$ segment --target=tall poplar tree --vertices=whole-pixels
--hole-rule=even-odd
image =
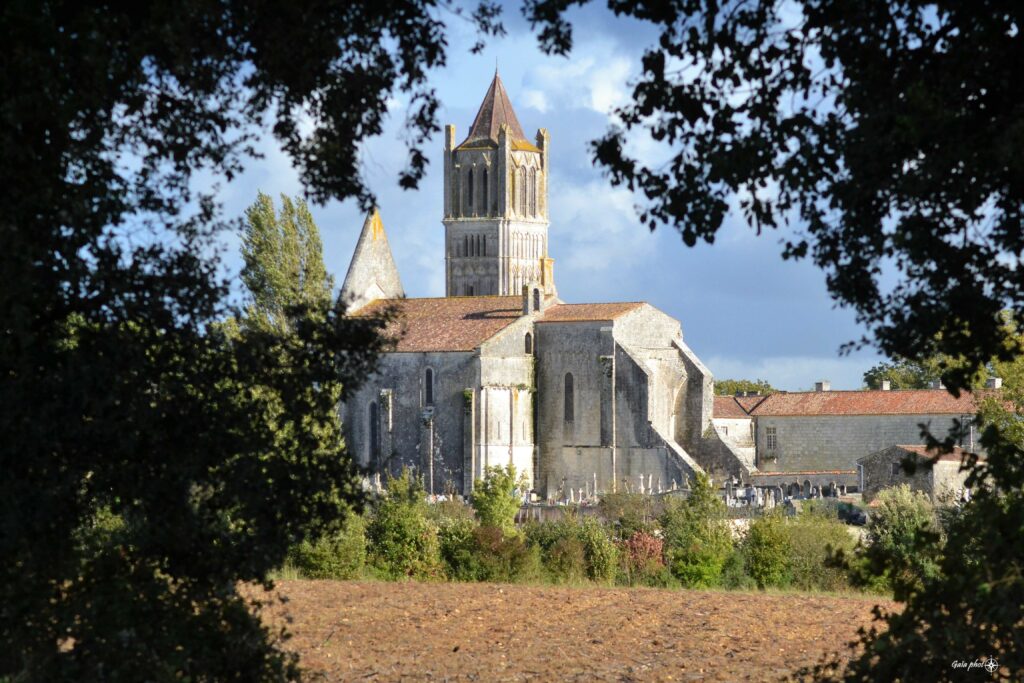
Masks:
[[[242,237],[242,253],[245,263],[241,278],[251,297],[246,316],[246,323],[283,331],[292,329],[298,315],[314,315],[330,306],[332,301],[333,277],[328,273],[324,264],[320,234],[306,203],[300,196],[293,199],[281,194],[281,213],[276,212],[273,200],[269,195],[259,192],[255,203],[245,211],[246,222]]]

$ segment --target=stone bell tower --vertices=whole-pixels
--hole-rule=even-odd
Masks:
[[[549,136],[545,129],[539,129],[533,142],[527,140],[500,78],[496,73],[465,140],[456,146],[455,125],[445,127],[444,171],[444,219],[446,243],[446,296],[519,295],[525,286],[538,285],[548,297],[556,294],[553,279],[553,260],[548,257],[548,216],[547,193]]]

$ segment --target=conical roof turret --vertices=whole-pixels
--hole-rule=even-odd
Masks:
[[[499,75],[496,71],[494,77],[477,113],[466,139],[457,148],[469,148],[481,146],[493,147],[497,145],[502,125],[507,125],[512,142],[521,149],[524,145],[530,148],[534,147],[527,138],[515,113],[508,95]]]
[[[354,311],[376,299],[403,298],[405,295],[379,212],[376,208],[365,219],[340,295],[342,300],[348,307],[348,311]]]

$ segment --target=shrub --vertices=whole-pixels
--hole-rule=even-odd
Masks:
[[[812,506],[803,510],[799,515],[787,519],[786,526],[789,539],[789,568],[793,587],[803,590],[813,590],[834,591],[848,588],[850,583],[848,572],[829,560],[834,553],[847,553],[855,547],[856,543],[847,526],[838,520],[836,507],[818,507]]]
[[[882,578],[889,586],[897,600],[903,601],[927,579],[937,577],[941,560],[943,540],[934,507],[926,494],[912,491],[906,484],[881,491],[877,497],[878,507],[872,510],[867,528],[866,543],[858,549],[862,561],[859,565],[860,573],[854,577],[859,585],[871,584],[872,579]]]
[[[624,541],[639,533],[650,534],[655,528],[655,518],[653,512],[653,502],[652,497],[648,495],[628,493],[605,493],[600,501],[599,509],[603,518],[610,527],[614,529],[617,538]]]
[[[753,520],[749,527],[743,543],[743,556],[746,572],[757,586],[762,589],[773,586],[778,587],[787,585],[791,579],[790,563],[793,552],[793,546],[787,526],[787,521],[779,509]]]
[[[474,520],[465,517],[443,519],[439,529],[439,545],[441,557],[444,562],[448,577],[458,581],[476,581],[481,580],[482,570],[479,564],[476,540],[474,536],[477,526]]]
[[[545,565],[552,580],[561,583],[581,583],[587,579],[587,566],[584,545],[576,536],[564,536],[556,539],[547,552]]]
[[[528,545],[520,535],[507,535],[501,528],[489,526],[480,526],[473,533],[476,549],[477,565],[479,569],[479,580],[501,582],[535,581],[541,576],[541,566],[540,553],[537,547]]]
[[[370,555],[374,566],[386,578],[399,578],[404,577],[425,578],[438,576],[441,568],[437,525],[429,518],[429,512],[422,484],[404,467],[399,477],[388,479],[386,496],[381,499],[367,528],[367,537],[370,543]]]
[[[664,544],[662,540],[642,531],[636,531],[626,540],[621,543],[620,564],[624,580],[629,585],[659,585],[663,582],[662,575],[666,568],[663,557]]]
[[[515,534],[514,519],[522,503],[516,490],[523,484],[517,477],[515,468],[511,463],[505,467],[486,467],[484,479],[476,481],[471,501],[481,525],[500,528],[505,534]]]
[[[313,540],[305,540],[289,551],[288,562],[306,578],[317,579],[334,579],[343,580],[357,578],[362,572],[366,558],[366,524],[361,516],[350,513],[340,530]]]
[[[720,585],[724,588],[731,590],[753,590],[758,588],[758,584],[748,573],[745,553],[737,548],[729,556],[723,566],[720,579]]]
[[[583,545],[587,568],[588,578],[598,582],[608,583],[613,582],[616,574],[618,559],[618,549],[608,533],[607,527],[598,520],[587,516],[578,527],[579,538]]]
[[[605,526],[598,519],[588,518],[581,521],[573,516],[554,522],[530,524],[526,528],[526,534],[529,544],[538,547],[544,566],[554,582],[576,582],[584,578],[602,582],[614,581],[618,562],[618,551]]]
[[[697,473],[690,497],[684,500],[670,499],[661,517],[661,524],[664,532],[666,562],[673,573],[685,587],[711,587],[719,585],[723,566],[733,551],[732,533],[725,517],[726,509],[724,504],[717,496],[706,473]]]

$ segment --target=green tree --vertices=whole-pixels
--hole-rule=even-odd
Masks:
[[[861,567],[874,576],[884,577],[897,600],[905,600],[914,592],[919,590],[925,581],[938,576],[942,548],[939,523],[934,506],[927,495],[910,489],[906,484],[881,491],[878,496],[878,506],[873,508],[867,528],[866,543],[860,550],[867,563]]]
[[[706,474],[697,473],[689,497],[683,500],[671,499],[663,512],[660,520],[664,535],[666,560],[671,572],[687,587],[713,587],[718,585],[723,567],[733,550],[732,535],[726,515],[726,506],[718,496]]]
[[[408,468],[404,468],[398,477],[389,478],[386,485],[387,493],[378,502],[367,529],[372,563],[388,578],[436,578],[441,572],[441,559],[437,525],[430,518],[425,490],[421,481]]]
[[[743,552],[746,562],[747,571],[760,588],[787,585],[791,579],[789,563],[792,548],[783,513],[779,510],[756,519],[751,523],[744,541]]]
[[[246,210],[241,249],[245,265],[240,277],[252,298],[245,318],[247,323],[283,330],[294,328],[294,316],[329,308],[332,299],[333,279],[328,273],[324,264],[320,234],[305,201],[298,197],[293,200],[283,195],[280,215],[276,212],[272,198],[260,192],[255,203]]]
[[[920,389],[929,388],[934,380],[940,380],[941,372],[922,363],[903,359],[893,361],[884,361],[877,364],[865,372],[863,376],[864,385],[871,389],[880,389],[883,381],[889,381],[892,390]]]
[[[737,380],[731,379],[715,380],[715,391],[716,395],[735,395],[741,392],[752,392],[756,394],[768,395],[777,391],[765,380],[759,379],[755,381],[742,379]]]
[[[361,499],[356,476],[336,429],[336,388],[355,389],[380,350],[375,321],[344,320],[332,307],[300,321],[286,334],[270,329],[229,336],[218,322],[239,314],[229,303],[229,284],[218,277],[218,237],[239,224],[222,216],[216,190],[255,158],[256,136],[268,129],[297,166],[306,194],[314,200],[356,197],[368,208],[373,200],[359,172],[361,142],[380,132],[390,97],[408,96],[408,163],[398,182],[412,188],[425,171],[424,144],[437,127],[437,100],[426,79],[429,71],[444,64],[446,42],[437,4],[427,2],[214,3],[193,1],[110,4],[15,0],[0,7],[0,41],[5,47],[0,79],[0,198],[0,406],[0,674],[33,680],[278,680],[295,675],[293,657],[280,650],[237,589],[240,582],[263,582],[295,543],[333,527]],[[493,12],[483,5],[471,17],[486,32]],[[96,520],[103,514],[120,521],[98,537]]]
[[[481,525],[499,528],[506,534],[515,534],[515,516],[521,506],[521,498],[517,494],[524,484],[522,477],[517,477],[514,465],[510,464],[503,466],[490,466],[485,469],[484,478],[476,481],[471,502]]]

